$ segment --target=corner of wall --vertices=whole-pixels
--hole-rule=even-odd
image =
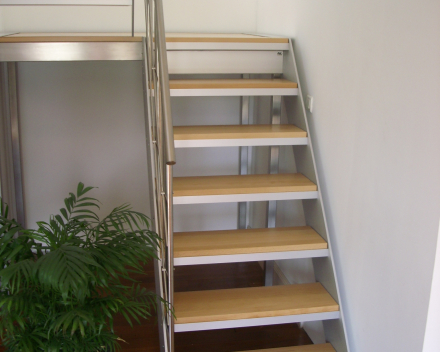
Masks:
[[[429,305],[424,341],[423,352],[434,352],[440,350],[440,337],[438,333],[440,325],[440,256],[440,226],[437,241],[435,260]]]

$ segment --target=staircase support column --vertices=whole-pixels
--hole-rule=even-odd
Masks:
[[[238,229],[246,229],[248,222],[248,202],[238,202]],[[248,157],[249,147],[243,146],[239,148],[239,175],[248,175]],[[241,119],[240,123],[243,125],[249,124],[249,116],[250,96],[242,96],[241,99]],[[243,78],[249,78],[249,75],[243,75]]]
[[[274,125],[279,125],[281,121],[281,96],[273,96],[271,103],[271,123]],[[279,168],[279,146],[270,146],[269,173],[271,174],[278,174]],[[267,228],[276,228],[276,223],[277,201],[269,201],[267,207]],[[265,272],[265,286],[273,286],[274,270],[274,261],[266,261],[264,266]]]

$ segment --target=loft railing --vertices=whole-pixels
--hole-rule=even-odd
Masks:
[[[40,6],[64,6],[68,5],[75,6],[92,6],[90,5],[99,6],[131,6],[131,32],[134,37],[134,24],[135,4],[135,0],[0,0],[0,6]]]
[[[174,285],[173,270],[174,266],[173,245],[173,167],[175,160],[173,129],[171,114],[170,96],[163,8],[162,0],[145,0],[146,36],[143,40],[144,60],[144,84],[147,139],[150,171],[150,196],[154,213],[155,230],[163,240],[158,251],[158,259],[156,263],[156,289],[162,298],[168,302],[172,308],[174,301]],[[161,338],[162,350],[168,352],[174,352],[174,318],[171,310],[166,306],[162,304],[159,314],[161,326]]]

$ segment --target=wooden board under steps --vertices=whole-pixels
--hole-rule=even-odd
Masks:
[[[176,320],[176,324],[180,324],[247,319],[271,317],[317,313],[334,312],[339,310],[339,306],[319,282],[309,284],[257,287],[235,289],[181,292],[175,293],[175,299],[174,304]]]
[[[244,352],[336,352],[332,345],[329,343],[325,344],[309,345],[287,347],[266,349],[247,351],[241,351]]]
[[[144,37],[146,33],[137,33],[133,36],[129,33],[14,33],[0,38],[0,42],[11,42],[15,43],[30,42],[137,42],[142,41],[142,37]],[[174,42],[185,43],[192,42],[205,43],[288,43],[288,38],[276,37],[270,37],[261,35],[239,34],[215,34],[193,33],[166,33],[166,43]]]
[[[303,175],[298,173],[293,174],[267,174],[245,175],[209,176],[183,177],[175,177],[173,182],[174,186],[174,198],[182,196],[196,196],[219,195],[242,194],[267,193],[296,192],[304,192],[317,191],[317,186]]]
[[[213,125],[209,126],[174,126],[174,140],[190,140],[213,139],[239,139],[262,138],[302,138],[307,137],[307,132],[293,125]]]
[[[212,231],[186,232],[174,233],[174,258],[205,256],[225,255],[259,253],[324,249],[329,248],[324,239],[309,226],[303,226],[301,227],[267,228],[257,229],[234,230]]]
[[[297,88],[299,84],[285,79],[195,79],[193,80],[170,80],[169,82],[171,90],[176,89],[256,89]]]

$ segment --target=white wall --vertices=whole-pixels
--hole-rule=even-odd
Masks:
[[[100,187],[92,194],[102,201],[102,213],[107,213],[116,206],[125,203],[131,203],[137,211],[149,212],[145,135],[143,115],[141,67],[140,63],[114,62],[104,64],[99,62],[83,62],[81,63],[23,63],[18,66],[19,80],[20,114],[27,222],[30,227],[38,220],[43,220],[63,206],[63,200],[70,191],[75,191],[77,183],[82,180],[86,185]]]
[[[180,32],[206,32],[211,33],[213,32],[252,33],[256,32],[257,18],[256,14],[257,10],[257,0],[224,0],[220,1],[216,0],[163,0],[164,4],[165,18],[167,31],[171,32],[175,31]]]
[[[131,7],[113,7],[91,6],[82,7],[68,6],[37,6],[17,7],[7,6],[2,8],[4,12],[4,23],[7,30],[13,32],[103,32],[131,32]],[[256,14],[257,6],[257,0],[225,0],[221,1],[213,0],[163,0],[166,20],[167,31],[227,32],[255,32],[257,18]],[[135,31],[145,31],[144,8],[144,0],[135,0]]]
[[[436,1],[348,1],[260,0],[258,11],[258,32],[280,34],[294,38],[304,93],[314,96],[314,112],[308,116],[315,141],[315,148],[340,282],[352,352],[388,351],[416,352],[422,350],[434,261],[440,205],[440,140],[437,135],[440,128],[440,3]]]
[[[140,211],[149,212],[147,170],[145,149],[141,76],[140,65],[132,63],[26,63],[19,66],[20,109],[23,147],[25,200],[27,212],[27,222],[31,227],[38,220],[44,220],[63,205],[62,201],[69,191],[74,190],[78,180],[101,188],[94,194],[104,202],[103,213],[124,202],[129,202]],[[68,6],[54,7],[0,7],[5,32],[127,32],[131,30],[131,9],[127,7]],[[167,31],[242,32],[255,32],[257,0],[236,1],[196,0],[186,1],[164,0]],[[230,220],[213,224],[217,228],[235,226],[236,207],[229,206],[210,212],[224,215]],[[227,99],[223,110],[217,109],[218,114],[225,113],[233,121],[238,121],[238,100]],[[190,229],[194,222],[187,215],[188,209],[176,209],[177,229]],[[144,31],[144,13],[143,0],[135,0],[135,26],[137,31]],[[176,123],[202,114],[200,109],[198,114],[175,113]],[[198,213],[208,222],[209,207],[204,207]],[[178,100],[172,103],[175,111],[181,111],[182,103]],[[195,165],[193,157],[192,170],[203,172],[200,166]],[[236,151],[227,155],[231,159],[238,160]],[[192,159],[181,152],[179,157],[183,160]],[[185,173],[184,169],[176,168],[176,174]],[[183,111],[187,110],[185,103]]]
[[[3,33],[4,31],[4,25],[3,14],[3,10],[4,9],[0,8],[0,33]]]

